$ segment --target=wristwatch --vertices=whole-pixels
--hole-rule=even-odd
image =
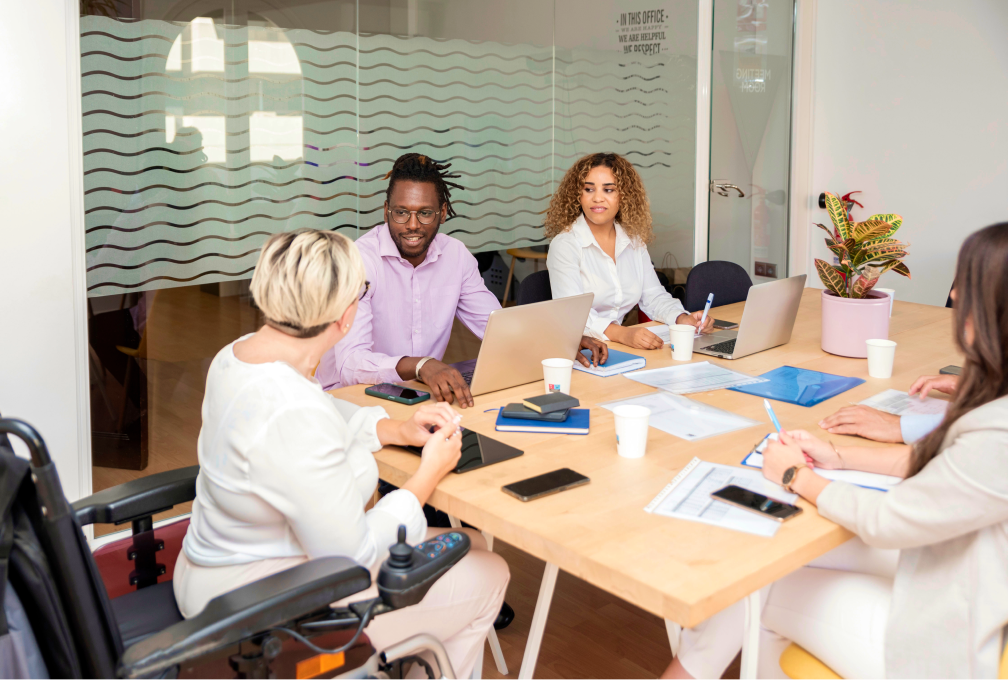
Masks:
[[[415,378],[420,381],[420,371],[424,364],[430,360],[432,361],[435,357],[427,356],[420,359],[417,363],[415,371]]]
[[[789,468],[784,472],[781,484],[785,490],[790,493],[794,493],[791,487],[792,484],[795,480],[799,469],[807,467],[805,463],[799,463],[801,464]]]

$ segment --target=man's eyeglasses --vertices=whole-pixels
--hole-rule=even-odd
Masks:
[[[390,209],[389,212],[392,220],[398,224],[406,224],[410,221],[411,216],[415,214],[419,223],[423,225],[429,225],[433,223],[440,212],[439,210],[423,209],[415,211],[411,211],[403,209]]]
[[[370,283],[369,281],[365,281],[361,292],[359,297],[359,301],[364,299],[363,298],[367,293],[370,287]]]

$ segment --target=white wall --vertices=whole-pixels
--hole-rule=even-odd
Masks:
[[[896,289],[898,299],[943,306],[953,279],[957,249],[968,234],[993,222],[1008,220],[1008,39],[1008,2],[997,0],[818,0],[816,18],[813,174],[813,192],[863,190],[857,197],[867,208],[863,211],[855,207],[855,220],[879,212],[895,212],[905,217],[898,237],[911,245],[907,261],[913,280],[886,273],[882,285]],[[832,260],[817,227],[811,227],[811,256]],[[826,212],[814,208],[812,220],[828,223]],[[822,287],[810,262],[810,284]]]
[[[68,97],[69,74],[79,72],[77,53],[68,54],[67,12],[75,10],[76,0],[38,0],[5,4],[0,29],[0,159],[0,303],[0,411],[5,416],[21,418],[35,426],[46,441],[70,500],[90,492],[90,467],[79,464],[79,448],[87,444],[88,410],[78,397],[78,362],[83,362],[82,378],[86,380],[86,335],[83,281],[83,252],[73,254],[82,242],[82,204],[73,204],[81,178],[79,94]]]

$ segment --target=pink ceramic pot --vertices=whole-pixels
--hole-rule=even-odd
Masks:
[[[887,295],[871,291],[865,299],[855,299],[843,298],[828,290],[822,290],[822,329],[821,346],[824,351],[841,356],[860,358],[867,358],[867,350],[866,339],[888,339],[890,315],[890,301]]]

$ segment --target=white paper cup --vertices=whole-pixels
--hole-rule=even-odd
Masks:
[[[637,405],[620,405],[612,409],[614,413],[618,455],[625,458],[639,458],[645,455],[649,425],[650,409]]]
[[[866,341],[867,349],[868,371],[870,376],[874,378],[885,379],[891,378],[893,369],[895,349],[898,343],[885,339],[870,339]]]
[[[678,324],[668,326],[670,329],[670,337],[673,348],[672,353],[673,360],[680,361],[689,361],[692,357],[696,328],[692,325]]]
[[[571,382],[573,361],[569,359],[555,358],[542,360],[544,379],[544,386],[546,395],[552,392],[561,392],[569,395]]]
[[[879,288],[873,288],[874,291],[888,295],[890,299],[890,310],[889,314],[891,318],[893,308],[893,304],[895,297],[895,289]]]

